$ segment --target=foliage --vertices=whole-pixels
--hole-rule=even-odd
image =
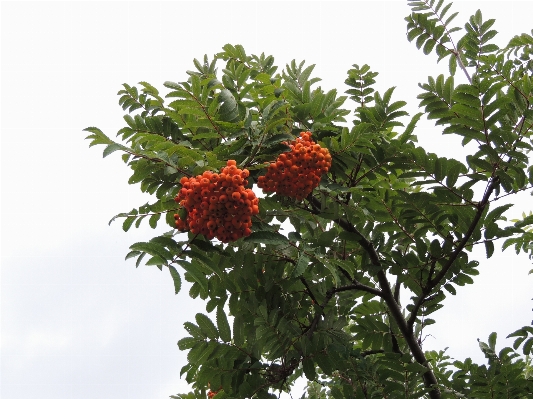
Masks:
[[[126,126],[118,131],[119,142],[111,139],[96,127],[87,128],[91,145],[105,144],[104,157],[118,150],[133,172],[129,184],[139,183],[142,191],[155,195],[155,201],[112,218],[124,218],[124,231],[148,218],[151,228],[162,222],[173,228],[181,207],[174,199],[181,188],[181,179],[219,170],[230,160],[249,171],[248,188],[259,192],[255,182],[302,131],[312,131],[312,139],[331,153],[331,168],[322,176],[318,187],[300,201],[270,192],[259,200],[259,214],[252,217],[251,235],[227,243],[174,229],[151,240],[133,244],[125,259],[169,269],[177,294],[183,277],[192,284],[188,295],[206,300],[206,314],[200,313],[184,326],[189,335],[178,342],[179,349],[189,352],[181,372],[195,390],[172,398],[205,398],[209,389],[216,398],[273,398],[276,390],[289,390],[299,376],[308,379],[307,398],[429,397],[433,398],[490,397],[526,398],[533,394],[529,359],[533,344],[533,328],[526,326],[509,335],[517,338],[513,346],[496,352],[496,334],[490,334],[488,344],[479,344],[489,364],[477,365],[470,360],[452,362],[445,352],[424,352],[418,339],[424,327],[436,322],[430,316],[442,306],[445,297],[472,282],[480,263],[469,255],[474,245],[483,244],[490,259],[497,241],[533,256],[531,215],[509,222],[505,216],[512,204],[500,204],[503,197],[527,192],[533,186],[533,167],[528,156],[532,148],[533,117],[532,36],[522,33],[501,49],[490,40],[498,33],[491,29],[496,20],[483,20],[481,10],[471,16],[463,29],[451,25],[458,13],[451,13],[451,2],[408,0],[412,14],[407,17],[407,38],[426,54],[436,53],[439,60],[449,57],[450,75],[433,77],[420,84],[419,105],[445,134],[459,136],[468,153],[464,160],[441,157],[418,146],[414,130],[423,113],[407,118],[404,101],[393,100],[394,86],[381,94],[373,88],[377,74],[367,65],[355,65],[348,71],[346,96],[314,86],[320,79],[312,76],[314,65],[293,61],[280,73],[271,55],[248,55],[242,46],[226,44],[213,58],[195,62],[186,82],[164,82],[169,92],[164,96],[151,84],[141,81],[138,87],[125,84],[119,95]],[[349,98],[355,116],[350,127],[345,127],[350,110],[342,107]],[[457,65],[467,79],[459,84]],[[290,225],[290,233],[283,235],[282,223]],[[451,34],[463,34],[457,42]]]

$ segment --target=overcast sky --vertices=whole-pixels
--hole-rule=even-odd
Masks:
[[[214,55],[225,43],[242,44],[248,53],[273,55],[280,70],[293,59],[316,65],[314,75],[324,79],[319,84],[325,89],[337,88],[340,94],[347,89],[343,83],[352,64],[368,64],[379,73],[377,87],[382,92],[390,86],[398,86],[393,99],[409,101],[408,112],[417,113],[418,83],[447,70],[446,64],[438,65],[406,41],[404,17],[410,13],[405,1],[381,2],[136,2],[2,2],[1,129],[1,230],[2,238],[1,291],[1,394],[2,399],[163,398],[188,391],[186,383],[178,377],[187,355],[178,350],[176,342],[186,334],[182,324],[204,310],[204,302],[190,300],[186,288],[175,297],[169,272],[152,267],[135,268],[134,261],[123,261],[130,244],[148,239],[169,228],[150,229],[147,225],[124,234],[120,222],[107,226],[110,217],[146,203],[150,198],[126,183],[130,174],[117,153],[102,160],[102,146],[89,149],[83,128],[95,125],[112,137],[124,124],[116,93],[123,83],[149,82],[162,90],[164,80],[185,81],[193,59]],[[510,248],[504,254],[496,253],[490,261],[483,261],[475,285],[461,288],[435,316],[438,322],[424,342],[424,349],[442,349],[449,346],[449,354],[461,360],[468,356],[482,360],[475,338],[485,339],[491,331],[498,331],[500,348],[506,335],[532,321],[533,277],[526,274],[533,267],[525,255],[517,257]],[[452,9],[461,11],[455,22],[461,26],[480,7],[486,19],[496,17],[497,43],[503,47],[512,35],[531,31],[532,1],[456,1]],[[433,124],[423,121],[417,132],[420,143],[443,156],[463,156],[457,141],[439,135]],[[533,210],[528,194],[513,199],[515,215]]]

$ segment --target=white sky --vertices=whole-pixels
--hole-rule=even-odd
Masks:
[[[133,261],[123,261],[129,245],[156,235],[147,225],[124,234],[120,222],[107,226],[108,219],[150,200],[137,187],[126,184],[130,174],[116,153],[102,161],[102,146],[89,149],[83,128],[95,125],[112,137],[124,124],[116,93],[123,83],[146,81],[161,89],[164,80],[184,81],[186,69],[193,69],[192,59],[215,54],[225,43],[242,44],[249,54],[273,54],[280,69],[293,59],[316,65],[315,73],[324,89],[337,88],[342,95],[347,70],[354,64],[368,64],[379,73],[377,87],[381,92],[396,84],[394,99],[408,101],[408,112],[417,113],[418,83],[447,70],[446,64],[436,66],[434,56],[425,56],[406,40],[404,18],[409,12],[405,1],[304,2],[1,2],[2,195],[1,344],[1,397],[5,399],[160,398],[187,391],[185,382],[179,378],[179,370],[186,363],[185,353],[179,352],[176,343],[185,333],[182,324],[204,310],[204,302],[190,300],[186,288],[175,297],[171,276],[152,267],[135,268]],[[475,285],[461,288],[435,316],[438,323],[424,343],[424,349],[450,347],[449,354],[461,360],[468,356],[482,361],[475,338],[485,339],[492,330],[500,334],[499,348],[507,334],[531,322],[532,277],[526,272],[533,267],[525,255],[516,258],[511,248],[503,254],[498,253],[489,261],[483,261]],[[512,35],[532,30],[533,1],[456,1],[452,10],[461,11],[455,22],[460,26],[480,7],[486,19],[496,17],[497,43],[504,46]],[[462,147],[450,137],[442,138],[432,123],[422,122],[417,131],[420,143],[443,156],[460,156]],[[529,194],[510,199],[516,203],[515,216],[532,209]]]

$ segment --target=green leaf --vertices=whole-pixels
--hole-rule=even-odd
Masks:
[[[406,143],[410,137],[411,137],[415,127],[418,122],[423,114],[424,113],[418,113],[413,116],[413,117],[407,126],[404,132],[399,138],[400,143]]]
[[[436,43],[436,41],[432,39],[428,39],[430,40],[427,40],[423,48],[423,53],[427,55],[428,54],[432,51]]]
[[[220,336],[221,339],[225,342],[230,342],[231,340],[231,332],[227,317],[222,305],[219,305],[217,309],[216,318],[218,329]]]
[[[306,270],[309,264],[310,259],[309,258],[305,253],[302,253],[298,259],[296,266],[294,270],[293,275],[294,277],[298,277],[302,275]]]
[[[495,332],[494,332],[490,334],[488,339],[489,345],[489,347],[493,350],[495,350],[497,337],[497,333]]]
[[[335,259],[331,259],[330,262],[340,268],[346,271],[351,277],[352,278],[354,278],[355,272],[355,263],[348,259],[347,260]]]
[[[166,265],[167,263],[167,261],[161,257],[156,255],[156,256],[151,257],[146,263],[146,266],[153,266],[153,265],[157,266],[161,271],[162,269],[162,265]]]
[[[207,360],[213,351],[218,347],[218,343],[215,341],[210,341],[209,343],[205,342],[200,342],[191,349],[187,355],[187,359],[191,364],[200,365]]]
[[[156,213],[158,214],[153,214],[149,219],[149,223],[150,227],[154,229],[157,227],[157,223],[161,216],[161,213]]]
[[[458,163],[454,163],[447,171],[446,184],[449,187],[454,187],[457,180],[461,171],[463,171],[464,167],[462,164]]]
[[[231,91],[227,89],[223,89],[219,94],[218,101],[220,105],[219,110],[220,120],[230,122],[234,120],[239,116],[237,104],[236,100]]]
[[[423,373],[427,371],[428,369],[422,365],[416,362],[412,362],[414,363],[409,363],[405,365],[405,369],[411,372],[418,373],[422,374]]]
[[[483,222],[484,226],[488,226],[496,221],[501,219],[501,217],[507,210],[513,206],[513,204],[507,204],[498,207],[489,212],[485,218]]]
[[[302,367],[305,375],[308,380],[312,381],[316,378],[316,374],[314,362],[309,358],[304,358],[303,362],[302,363]]]
[[[327,258],[326,257],[322,257],[318,258],[317,256],[317,258],[330,272],[334,280],[335,287],[336,286],[338,286],[340,279],[337,266],[333,263]]]
[[[194,135],[193,138],[194,140],[209,139],[215,139],[220,138],[220,134],[216,132],[207,132],[203,133],[199,133]],[[208,122],[206,125],[209,127],[213,126]]]
[[[121,145],[116,143],[112,143],[114,144],[110,144],[104,149],[103,154],[103,156],[104,158],[116,151],[122,149],[124,149],[124,146]]]
[[[525,343],[523,347],[523,354],[525,355],[529,355],[533,354],[533,338],[529,338]]]
[[[456,295],[456,291],[454,287],[452,287],[454,286],[448,283],[444,285],[444,288],[453,295]]]
[[[508,192],[512,191],[513,187],[513,179],[503,170],[500,169],[496,171],[496,175],[497,175],[502,186],[506,192]]]
[[[209,338],[213,340],[214,340],[218,339],[219,335],[219,334],[214,324],[209,317],[201,313],[197,313],[195,317],[195,319],[198,325],[202,332],[203,333]]]
[[[239,347],[243,345],[245,337],[244,336],[244,322],[242,316],[243,315],[238,314],[234,316],[233,327],[233,335],[234,333],[233,339],[235,346]]]
[[[174,282],[175,292],[175,294],[178,294],[181,289],[181,279],[180,275],[174,266],[170,265],[168,265],[169,270],[171,275]]]
[[[451,76],[454,76],[456,72],[457,66],[457,59],[455,56],[451,56],[449,60],[449,71]]]
[[[143,252],[138,256],[136,263],[136,267],[139,267],[140,264],[143,258],[144,258],[146,254],[147,253]]]
[[[179,260],[175,262],[179,264],[180,264],[183,269],[190,274],[190,275],[193,279],[195,281],[199,284],[204,292],[208,292],[208,282],[206,276],[189,262]]]
[[[204,266],[212,273],[218,275],[216,276],[220,276],[220,270],[218,269],[216,264],[214,264],[211,258],[203,253],[199,252],[195,250],[191,250],[187,251],[182,252],[192,259],[196,261],[199,261]]]
[[[494,251],[494,245],[493,241],[485,241],[485,245],[486,253],[487,258],[489,258],[493,255]]]
[[[151,242],[139,242],[130,246],[130,250],[136,250],[145,252],[153,256],[158,256],[166,260],[171,260],[173,257],[171,253],[162,245],[157,243]]]
[[[137,216],[130,216],[125,219],[122,226],[123,230],[126,232],[129,230],[135,220],[136,220]]]
[[[143,252],[138,251],[131,251],[126,255],[125,260],[127,260],[138,256]]]
[[[276,232],[264,231],[258,231],[251,234],[243,240],[244,242],[255,243],[269,244],[276,245],[281,245],[286,244],[290,241],[285,236],[281,234]]]
[[[328,247],[332,247],[333,243],[338,236],[338,231],[335,229],[331,229],[329,230],[324,232],[319,235],[318,240],[318,244],[321,246]]]
[[[286,141],[288,142],[294,140],[294,136],[290,134],[286,133],[279,133],[281,134],[276,134],[270,137],[264,142],[264,146],[269,146],[282,142]]]
[[[190,349],[195,345],[198,343],[198,339],[193,337],[187,337],[180,339],[178,342],[178,346],[179,350],[185,350]]]

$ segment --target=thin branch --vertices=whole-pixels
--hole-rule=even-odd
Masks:
[[[364,357],[375,354],[380,354],[385,352],[385,351],[381,349],[377,349],[375,350],[369,350],[361,352],[360,355],[362,357]]]
[[[393,318],[398,326],[406,341],[415,360],[428,369],[423,375],[424,385],[432,390],[428,391],[431,399],[440,399],[440,392],[436,378],[422,350],[407,323],[403,315],[402,310],[395,300],[386,275],[380,260],[379,256],[372,243],[368,240],[347,220],[342,218],[339,218],[333,221],[346,231],[355,234],[358,238],[358,242],[367,253],[373,265],[380,269],[376,275],[381,289],[382,297],[387,305]],[[310,196],[307,198],[316,204],[314,206],[316,209],[318,200]]]
[[[401,275],[400,273],[397,277],[394,290],[394,297],[395,301],[399,304],[400,303],[399,299],[400,295],[401,284],[400,281]]]
[[[467,70],[465,66],[462,61],[460,54],[460,50],[456,49],[450,52],[452,52],[452,53],[455,57],[461,69],[464,73],[468,80],[471,85],[472,83],[472,79]]]
[[[225,138],[220,131],[219,127],[215,124],[213,120],[209,114],[206,108],[198,98],[191,92],[184,88],[182,89],[187,92],[200,106],[203,112],[207,118],[210,123],[213,127],[218,135],[223,139],[225,139]]]
[[[432,174],[428,172],[424,166],[418,164],[415,160],[411,160],[411,162],[415,164],[419,169],[423,171],[437,183],[454,195],[460,199],[466,204],[473,206],[477,205],[476,204],[465,198],[450,187],[449,187],[441,181],[437,180],[435,174]],[[458,117],[457,113],[456,116]]]
[[[305,278],[301,277],[300,276],[300,281],[303,283],[306,288],[306,291],[307,293],[311,298],[315,304],[318,304],[318,302],[316,298],[312,292]]]
[[[457,59],[461,68],[465,74],[470,84],[473,82],[469,74],[461,60],[459,51],[456,46],[452,39],[451,34],[448,30],[446,25],[440,17],[438,13],[428,1],[424,1],[429,8],[430,8],[441,24],[445,29],[446,34],[448,37],[453,47],[453,50],[449,49],[438,41],[437,43],[444,47],[454,55]]]
[[[191,173],[186,172],[175,165],[172,164],[162,159],[158,158],[152,157],[134,152],[133,150],[129,151],[131,150],[122,149],[124,152],[134,156],[134,157],[146,159],[155,163],[159,162],[164,164],[172,168],[177,170],[179,172],[188,177],[192,177]]]
[[[318,304],[322,311],[317,312],[306,333],[310,337],[315,331],[319,321],[323,314],[323,310],[327,304],[332,298],[336,293],[352,290],[358,290],[367,292],[383,298],[383,293],[379,290],[359,283],[355,283],[350,285],[334,288],[332,288],[326,292],[326,295],[323,304]]]
[[[381,201],[383,205],[386,209],[390,216],[393,220],[394,222],[402,231],[412,242],[415,242],[415,238],[408,232],[406,230],[400,223],[399,221],[392,212],[392,210],[388,207],[383,199],[381,199]]]
[[[433,279],[432,278],[424,288],[422,293],[415,303],[409,319],[411,331],[417,315],[418,310],[431,290],[437,286],[445,276],[459,255],[467,245],[476,227],[480,220],[485,208],[490,201],[490,197],[499,183],[499,177],[495,176],[495,172],[499,165],[496,166],[489,184],[486,186],[484,194],[481,201],[476,205],[477,211],[466,233],[448,259],[446,263]],[[521,128],[518,133],[520,137],[517,142],[523,139],[522,130],[524,126],[525,114],[522,118]],[[510,155],[507,163],[511,162],[512,158]],[[516,149],[516,143],[513,149]],[[529,109],[529,101],[527,107]],[[503,170],[507,170],[506,166]]]
[[[490,197],[499,181],[499,177],[494,177],[486,189],[483,198],[477,205],[477,211],[467,231],[448,259],[446,263],[442,268],[423,288],[422,292],[415,303],[408,322],[409,329],[412,332],[418,311],[422,305],[426,300],[426,296],[438,285],[445,276],[457,258],[466,246],[479,222]]]

